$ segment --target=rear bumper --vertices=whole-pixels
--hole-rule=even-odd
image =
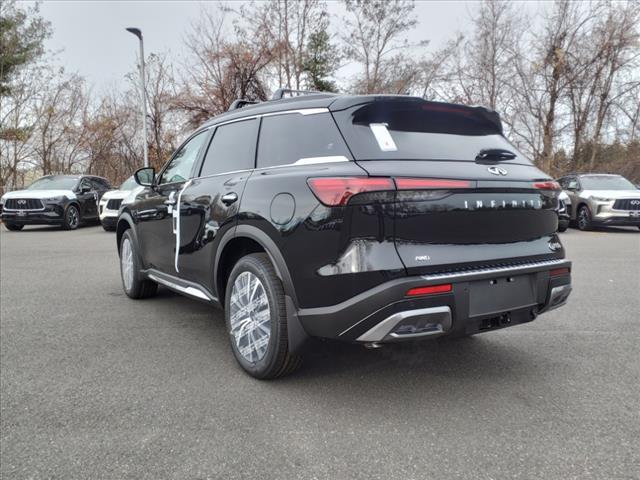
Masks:
[[[357,342],[391,342],[452,334],[470,334],[524,323],[535,319],[538,314],[557,308],[565,303],[571,291],[570,260],[553,260],[508,267],[481,269],[455,273],[409,277],[388,282],[365,292],[351,299],[334,306],[299,310],[298,317],[308,335]],[[450,284],[452,289],[446,293],[407,298],[406,293],[410,288]]]

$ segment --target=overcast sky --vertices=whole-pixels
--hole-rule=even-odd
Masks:
[[[145,54],[169,52],[175,64],[179,67],[179,58],[183,53],[183,39],[192,22],[197,19],[202,8],[216,8],[215,2],[156,1],[56,1],[50,0],[41,4],[41,14],[52,23],[53,35],[47,43],[48,49],[59,52],[56,60],[70,72],[76,72],[83,76],[99,91],[124,82],[124,75],[135,68],[138,45],[135,37],[125,31],[125,27],[135,26],[142,29],[145,42]],[[474,11],[474,2],[460,1],[417,1],[415,12],[420,24],[411,35],[411,41],[428,39],[432,48],[440,46],[454,35],[455,31],[463,31],[469,23],[468,14]],[[340,3],[328,1],[329,11],[335,17],[341,16],[343,11]],[[537,2],[523,2],[523,9],[531,11],[540,6]],[[231,6],[237,2],[225,2]]]

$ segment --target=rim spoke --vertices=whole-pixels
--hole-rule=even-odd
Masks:
[[[251,272],[244,271],[236,279],[232,288],[230,302],[230,332],[234,339],[238,351],[246,360],[253,363],[262,359],[267,352],[271,330],[271,323],[269,303],[265,288],[259,278]]]

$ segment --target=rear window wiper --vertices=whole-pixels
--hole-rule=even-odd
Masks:
[[[482,149],[476,156],[475,160],[480,162],[484,161],[493,162],[497,162],[507,160],[511,160],[516,158],[516,154],[508,150],[504,149]]]

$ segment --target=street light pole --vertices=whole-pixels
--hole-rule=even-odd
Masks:
[[[141,30],[137,28],[126,28],[127,31],[135,35],[139,39],[140,53],[140,75],[142,116],[143,128],[143,141],[144,163],[144,168],[149,167],[147,138],[147,110],[146,99],[145,76],[145,69],[143,39]]]

